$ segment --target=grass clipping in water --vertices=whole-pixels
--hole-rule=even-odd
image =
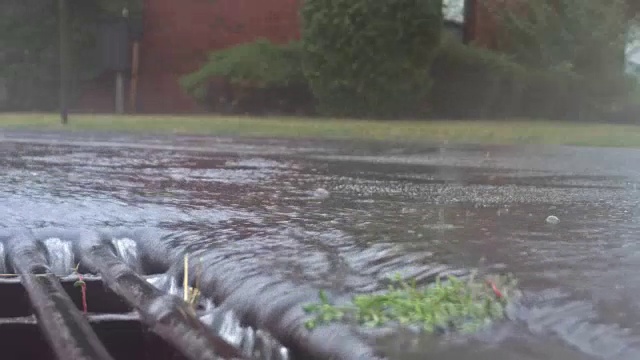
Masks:
[[[198,281],[200,273],[196,278],[196,283],[195,287],[189,286],[189,255],[185,253],[184,259],[183,266],[183,300],[187,303],[194,309],[199,300],[200,296],[200,291],[198,287]]]
[[[403,281],[398,278],[385,292],[377,294],[358,295],[353,298],[351,304],[340,306],[331,304],[324,291],[319,291],[320,303],[305,306],[304,310],[309,314],[315,314],[315,317],[306,322],[307,329],[312,329],[323,324],[339,321],[353,321],[369,327],[377,327],[389,324],[416,325],[431,333],[451,331],[473,332],[495,320],[502,319],[505,315],[505,308],[510,298],[516,294],[516,281],[510,276],[496,276],[479,281],[473,273],[469,278],[464,280],[451,276],[443,280],[438,278],[435,283],[421,289],[417,287],[415,281]]]

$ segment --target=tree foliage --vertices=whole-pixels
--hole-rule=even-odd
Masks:
[[[582,115],[583,109],[591,108],[592,104],[583,101],[583,94],[579,91],[583,86],[583,78],[566,69],[547,69],[533,68],[513,61],[509,55],[483,48],[463,44],[452,38],[446,36],[433,64],[432,73],[434,84],[430,99],[433,105],[432,110],[434,115],[441,118],[474,118],[478,119],[495,118],[535,118],[572,120],[587,119]],[[588,112],[591,117],[600,116],[595,112]]]
[[[519,62],[535,67],[546,68],[561,68],[570,69],[578,73],[591,76],[613,71],[619,71],[626,42],[629,25],[627,13],[627,0],[539,0],[508,6],[500,6],[498,11],[505,29],[501,33],[507,49]]]
[[[31,94],[35,97],[43,95],[52,90],[56,83],[57,77],[56,69],[57,59],[56,19],[50,15],[56,12],[54,2],[27,0],[3,2],[0,6],[0,77],[5,88],[7,97],[0,106],[20,109],[29,106]],[[44,97],[39,100],[42,105],[51,106]]]
[[[429,71],[434,52],[439,44],[442,26],[442,0],[401,0],[391,1],[369,0],[305,0],[302,6],[304,59],[305,74],[319,103],[320,111],[327,115],[362,117],[398,117],[416,114],[426,97],[430,84]]]
[[[511,1],[511,6],[497,6],[497,12],[501,21],[504,50],[512,55],[514,60],[532,68],[555,71],[559,70],[570,72],[581,78],[583,86],[578,90],[582,93],[584,101],[602,110],[606,109],[619,98],[625,96],[630,90],[631,83],[625,73],[625,50],[631,18],[628,14],[628,2],[624,0],[537,0],[539,1],[515,2]]]
[[[5,0],[0,3],[0,80],[6,87],[8,98],[0,101],[0,108],[15,110],[51,110],[56,108],[58,100],[58,90],[59,74],[57,0]],[[94,78],[101,70],[96,45],[98,22],[105,18],[122,15],[123,6],[128,8],[130,17],[137,17],[142,13],[142,0],[99,0],[95,1],[77,0],[68,0],[71,14],[70,24],[73,78],[72,92],[78,93],[80,81]]]

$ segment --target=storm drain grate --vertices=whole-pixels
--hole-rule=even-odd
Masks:
[[[248,359],[289,360],[288,350],[267,333],[242,326],[232,313],[219,311],[209,299],[201,298],[194,308],[177,296],[181,290],[173,274],[144,274],[135,243],[127,239],[106,239],[100,233],[88,231],[73,233],[74,242],[53,236],[36,236],[29,230],[22,230],[0,237],[0,267],[3,273],[16,274],[0,276],[0,345],[3,349],[2,359],[14,360],[125,360],[134,359],[183,360]],[[81,263],[74,271],[75,262]],[[83,286],[77,286],[80,279]]]
[[[148,331],[136,312],[110,290],[105,287],[99,277],[85,277],[87,302],[87,311],[86,318],[93,331],[114,360],[136,360],[140,359],[177,360],[188,359],[152,332]],[[36,314],[31,304],[27,291],[17,276],[0,278],[0,345],[3,350],[3,360],[59,360],[47,339],[47,336],[39,325]],[[78,311],[82,311],[82,303],[81,288],[74,286],[78,279],[74,276],[60,277],[60,283],[66,294],[75,305]]]

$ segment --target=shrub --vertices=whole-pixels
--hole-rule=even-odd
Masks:
[[[505,55],[499,54],[490,50],[465,45],[454,39],[446,38],[438,51],[433,64],[432,73],[434,84],[431,95],[432,109],[435,115],[451,118],[480,118],[513,113],[518,106],[519,94],[524,83],[525,69],[512,61]]]
[[[434,51],[439,44],[442,26],[442,0],[412,0],[382,1],[378,0],[305,0],[301,10],[303,25],[302,35],[305,52],[304,69],[312,90],[318,101],[320,111],[326,115],[356,117],[402,117],[416,115],[427,95],[430,83],[429,71]]]
[[[199,70],[182,77],[181,85],[187,92],[213,111],[255,113],[274,112],[285,113],[303,111],[307,114],[313,110],[313,102],[302,68],[301,43],[295,42],[285,45],[276,45],[262,38],[254,42],[244,44],[213,52],[209,56],[208,60]]]
[[[625,95],[617,97],[612,103],[610,107],[606,109],[606,120],[610,122],[625,123],[640,123],[640,83],[635,75],[629,75],[627,79],[627,90]]]
[[[599,91],[592,86],[593,81],[566,68],[546,69],[534,68],[517,63],[510,56],[489,50],[463,44],[453,39],[446,39],[442,44],[433,63],[432,74],[434,81],[431,98],[433,114],[439,117],[456,118],[526,117],[533,118],[586,120],[593,120],[604,116],[608,102],[608,92]]]

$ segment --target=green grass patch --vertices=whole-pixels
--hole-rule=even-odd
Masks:
[[[412,142],[486,144],[543,144],[624,147],[640,147],[640,125],[587,124],[563,122],[518,120],[508,121],[381,121],[279,117],[256,118],[252,117],[192,116],[132,116],[98,115],[71,115],[69,125],[62,127],[56,114],[1,114],[0,119],[0,129],[29,129],[81,131],[100,131],[189,134],[249,137],[296,138],[397,141]]]
[[[315,316],[306,322],[307,328],[312,329],[331,322],[353,322],[370,327],[377,327],[390,323],[419,326],[429,333],[444,331],[474,332],[496,320],[502,319],[505,315],[505,308],[508,303],[517,294],[515,278],[508,276],[500,276],[480,280],[473,274],[468,279],[462,280],[455,277],[449,277],[444,280],[439,279],[432,285],[419,289],[414,282],[397,280],[385,292],[374,294],[356,295],[348,305],[336,305],[331,303],[325,293],[321,291],[319,295],[319,302],[304,306],[305,312]]]

